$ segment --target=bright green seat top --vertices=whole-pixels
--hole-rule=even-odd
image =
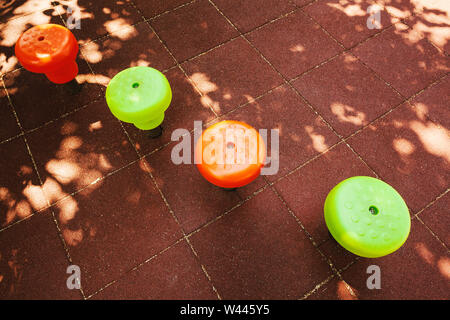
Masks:
[[[326,224],[333,237],[347,250],[360,256],[370,258],[380,257],[391,253],[401,247],[408,237],[410,229],[410,217],[407,205],[397,191],[385,182],[371,177],[357,176],[342,181],[332,189],[325,200],[324,211]]]
[[[150,130],[160,125],[164,118],[164,112],[168,107],[172,98],[172,92],[168,81],[164,75],[159,71],[153,68],[140,66],[126,69],[115,75],[108,85],[106,92],[106,101],[111,111],[119,120],[130,123],[134,123],[138,128],[145,130]]]

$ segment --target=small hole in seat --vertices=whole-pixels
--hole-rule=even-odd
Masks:
[[[378,208],[374,206],[370,206],[369,208],[369,212],[373,215],[377,215],[379,212]]]

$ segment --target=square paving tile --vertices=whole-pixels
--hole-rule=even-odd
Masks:
[[[167,11],[170,11],[176,8],[192,1],[193,0],[171,0],[159,1],[137,0],[131,0],[147,19],[151,18],[159,14],[161,14]]]
[[[450,225],[449,216],[446,212],[447,212],[450,205],[450,193],[448,193],[441,198],[440,198],[434,203],[429,207],[423,211],[418,215],[423,222],[433,231],[439,239],[449,247],[450,245],[450,235],[448,231],[448,226]]]
[[[85,61],[78,59],[78,63],[80,70],[76,79],[82,86],[81,92],[75,94],[65,85],[59,85],[51,83],[43,74],[37,74],[21,69],[9,73],[4,76],[4,81],[13,105],[22,126],[25,131],[36,128],[45,123],[58,118],[67,113],[77,109],[102,96],[103,92],[100,85],[96,82]]]
[[[105,101],[98,101],[70,115],[43,127],[26,135],[31,150],[44,185],[44,191],[48,199],[52,203],[86,186],[109,173],[120,168],[137,159],[137,154],[130,144],[119,122],[113,117],[108,108]]]
[[[124,123],[125,128],[133,141],[137,150],[143,155],[147,154],[171,141],[171,137],[174,131],[178,129],[184,129],[190,131],[194,129],[194,121],[201,121],[204,125],[215,118],[214,114],[208,106],[203,101],[200,95],[193,86],[188,79],[179,68],[168,70],[165,74],[170,84],[172,91],[172,101],[165,113],[165,118],[163,124],[163,131],[162,136],[154,139],[149,138],[147,132],[138,129],[132,124]]]
[[[16,225],[6,230],[0,232],[0,299],[4,300],[65,299],[82,299],[81,291],[75,289],[71,290],[67,288],[66,281],[69,276],[66,272],[69,263],[60,238],[50,212],[46,211]]]
[[[56,7],[58,11],[79,42],[83,44],[117,31],[121,29],[135,24],[143,20],[137,9],[136,9],[126,1],[122,0],[65,0],[60,2]],[[75,22],[79,18],[79,27]]]
[[[166,300],[208,300],[217,299],[217,296],[213,290],[211,284],[206,277],[199,263],[195,258],[188,244],[184,240],[159,255],[144,265],[126,275],[118,281],[93,297],[93,299],[123,300],[147,299],[157,300],[161,299]]]
[[[448,281],[449,277],[449,269],[450,257],[445,247],[441,245],[417,219],[412,219],[411,232],[405,244],[397,251],[385,257],[374,259],[361,259],[342,274],[343,278],[354,290],[359,299],[417,299],[424,300],[448,299],[450,286]],[[368,289],[366,283],[368,278],[373,272],[367,273],[367,268],[371,265],[378,265],[380,270],[381,289]]]
[[[147,66],[155,68],[162,71],[175,65],[175,62],[146,22],[140,24],[122,29],[112,34],[108,37],[91,42],[81,48],[84,57],[90,64],[95,74],[110,79],[119,72],[127,68],[138,66]]]
[[[0,144],[0,152],[1,156],[0,161],[0,229],[12,223],[22,219],[41,209],[45,208],[47,204],[37,175],[33,168],[33,164],[26,147],[23,137],[19,137],[7,142]]]
[[[369,69],[367,68],[356,58],[350,54],[346,53],[331,61],[296,80],[293,84],[299,91],[317,110],[334,129],[340,134],[344,136],[349,135],[400,103],[403,99],[390,88]]]
[[[380,175],[383,180],[393,186],[402,196],[413,213],[417,212],[433,200],[448,188],[450,180],[449,159],[450,141],[447,130],[438,126],[426,118],[409,105],[404,104],[385,117],[376,122],[348,140],[349,144],[356,150],[367,163],[371,167]]]
[[[276,183],[275,187],[291,209],[314,239],[315,242],[319,244],[331,238],[325,223],[323,207],[326,197],[333,187],[343,180],[355,176],[373,176],[372,172],[366,166],[345,144],[341,144],[334,148],[295,172]]]
[[[450,98],[450,77],[447,77],[438,83],[427,89],[419,95],[412,100],[411,102],[417,110],[419,112],[427,115],[430,119],[450,131],[450,108],[449,104]]]
[[[152,180],[143,168],[143,164],[139,162],[91,186],[72,197],[67,198],[58,203],[54,210],[64,238],[74,263],[80,266],[83,277],[82,286],[85,294],[89,296],[108,283],[119,278],[124,273],[174,243],[182,236],[180,229],[165,205]]]
[[[267,129],[267,144],[268,156],[275,157],[277,150],[279,153],[278,170],[277,172],[275,162],[272,166],[274,173],[266,176],[269,181],[273,181],[286,174],[295,168],[338,142],[338,138],[314,112],[307,106],[303,102],[297,94],[289,86],[283,86],[242,108],[236,110],[226,116],[227,119],[243,121],[249,124],[258,130],[263,129]],[[279,139],[279,146],[272,145],[272,129],[278,129]]]
[[[204,96],[203,101],[211,104],[217,114],[224,114],[235,108],[239,105],[245,103],[275,87],[282,84],[283,80],[260,56],[244,39],[238,38],[195,59],[185,63],[182,66],[186,71],[189,76]]]
[[[223,299],[298,299],[331,274],[331,270],[322,257],[302,231],[300,227],[271,189],[267,189],[256,196],[218,221],[201,230],[190,238],[202,264],[204,265],[214,284]]]
[[[224,14],[243,33],[247,32],[263,24],[295,9],[295,5],[290,0],[255,0],[251,1],[243,0],[237,0],[233,1],[225,0],[215,0],[214,2]]]
[[[20,13],[18,8],[27,9],[21,12],[29,10],[33,11],[34,4],[41,6],[38,2],[42,3],[42,8],[43,7],[47,7],[48,1],[35,0],[33,1],[8,1],[5,10],[4,15],[0,15],[0,73],[4,73],[12,71],[20,67],[20,64],[15,56],[14,49],[15,44],[23,32],[34,26],[42,24],[51,23],[63,25],[63,22],[55,9],[50,8],[40,11],[33,12]],[[47,5],[43,3],[47,1]],[[1,6],[3,7],[4,0]],[[19,5],[21,2],[22,6]]]
[[[180,62],[199,54],[232,38],[239,34],[216,9],[206,0],[200,0],[158,17],[150,22],[158,34],[172,52],[176,59]]]
[[[299,11],[284,18],[267,25],[247,35],[248,38],[274,66],[282,74],[289,79],[294,77],[337,54],[342,50],[336,42],[323,31],[318,24],[315,23],[302,12]]]
[[[4,141],[21,133],[20,129],[18,125],[11,106],[8,99],[6,90],[0,86],[0,117],[2,123],[0,127],[0,142]],[[0,85],[2,84],[1,79],[0,80]]]
[[[193,231],[202,225],[212,220],[230,209],[241,201],[241,199],[236,191],[226,191],[210,183],[201,176],[195,164],[183,164],[177,165],[172,162],[171,155],[175,143],[172,144],[146,158],[150,166],[150,169],[173,211],[179,220],[186,233]],[[193,159],[193,147],[191,153],[191,159]]]
[[[380,25],[369,30],[367,21],[371,15],[366,11],[370,6],[376,4],[375,0],[371,1],[349,0],[351,1],[329,0],[319,0],[304,9],[304,11],[312,17],[319,23],[334,37],[339,41],[347,48],[349,48],[366,39],[370,36],[379,32],[383,29],[391,25],[393,21],[399,21],[393,19],[388,13],[379,6],[380,12]]]
[[[310,300],[354,300],[355,298],[350,292],[346,286],[345,282],[336,277],[335,277],[327,283],[319,288],[306,299]]]
[[[407,98],[422,89],[443,75],[450,70],[450,64],[449,59],[439,52],[436,48],[414,31],[401,24],[396,24],[394,27],[358,46],[352,50],[358,57]]]

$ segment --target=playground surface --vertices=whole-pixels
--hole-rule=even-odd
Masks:
[[[172,0],[168,1],[114,0],[0,0],[0,299],[450,299],[450,75],[450,2],[446,0],[263,0]],[[382,258],[368,259],[355,256],[341,247],[329,234],[323,217],[323,205],[328,192],[341,180],[360,175],[377,177],[393,186],[403,196],[411,215],[411,232],[405,244],[397,251]],[[259,176],[254,182],[235,191],[225,191],[205,181],[194,164],[174,165],[170,156],[177,142],[171,141],[171,133],[180,127],[192,132],[195,121],[202,121],[204,128],[225,119],[243,121],[258,129],[279,129],[279,170],[273,175]],[[105,102],[105,89],[112,76],[131,66],[150,66],[165,73],[174,96],[165,118],[163,136],[152,140],[131,124],[122,123],[111,114]],[[43,23],[70,24],[80,46],[77,81],[83,85],[80,94],[71,94],[65,86],[52,84],[44,76],[23,69],[14,54],[14,43],[26,29]],[[81,272],[81,289],[67,288],[67,267],[77,265]],[[370,265],[380,266],[381,289],[367,288]],[[380,28],[368,28],[368,6],[379,5]]]

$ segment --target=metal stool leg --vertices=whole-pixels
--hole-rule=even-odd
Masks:
[[[160,125],[154,129],[148,130],[148,137],[153,139],[161,136],[163,131],[163,127]]]

